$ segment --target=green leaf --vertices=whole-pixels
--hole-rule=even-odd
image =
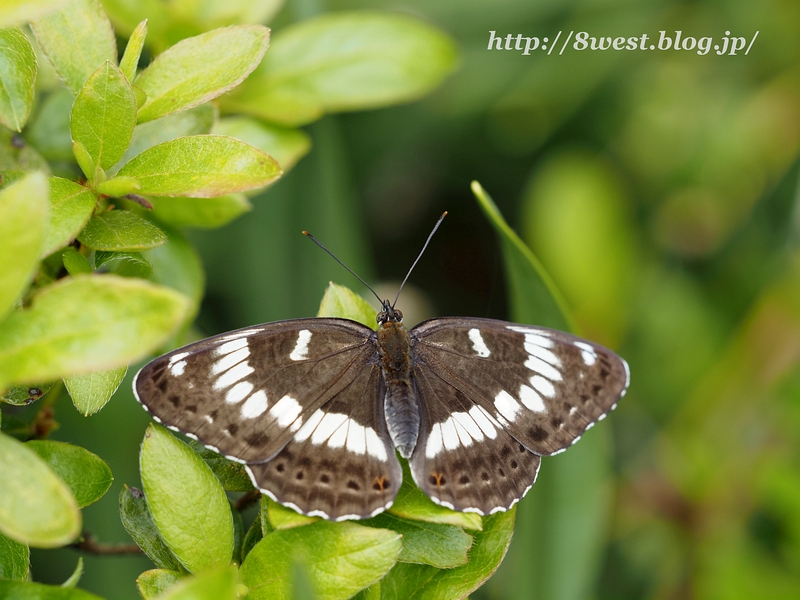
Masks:
[[[149,262],[145,259],[141,253],[95,251],[95,267],[102,272],[106,272],[111,273],[125,277],[131,277],[145,279],[151,278],[152,272],[152,267]]]
[[[157,219],[178,227],[217,228],[226,224],[252,209],[252,205],[244,194],[237,193],[207,198],[161,197],[153,199],[153,214]]]
[[[17,541],[36,547],[49,548],[62,546],[74,540],[81,530],[81,516],[75,499],[67,486],[30,447],[0,432],[0,472],[4,473],[0,480],[0,532]]]
[[[367,525],[392,530],[402,535],[402,549],[398,558],[399,562],[413,563],[430,565],[442,569],[451,568],[468,563],[467,553],[473,542],[473,537],[464,532],[462,528],[454,526],[429,523],[400,518],[388,513],[383,513],[363,523]]]
[[[107,60],[89,78],[81,89],[72,108],[70,126],[73,140],[82,144],[92,158],[93,163],[106,170],[121,159],[131,139],[136,122],[136,101],[130,84],[120,70]]]
[[[87,258],[73,247],[71,246],[65,248],[62,254],[62,261],[66,270],[70,275],[91,274],[93,270]]]
[[[155,525],[144,495],[140,490],[124,485],[119,497],[120,513],[121,522],[130,536],[142,550],[157,566],[170,572],[184,573],[185,569],[164,542]]]
[[[193,441],[190,446],[203,460],[209,467],[221,484],[224,490],[232,492],[247,492],[255,489],[249,477],[242,464],[231,461],[218,453],[205,447],[201,444]]]
[[[137,191],[140,187],[138,180],[128,177],[114,177],[99,183],[96,188],[99,193],[116,198],[122,197]]]
[[[386,106],[420,98],[437,86],[456,64],[457,52],[454,42],[439,30],[417,19],[395,14],[372,12],[343,12],[310,19],[283,29],[275,36],[270,51],[253,75],[222,104],[228,108],[287,125],[302,125],[317,119],[327,112],[351,111]]]
[[[142,358],[159,346],[184,319],[191,305],[185,297],[169,289],[143,281],[107,275],[85,275],[62,280],[43,289],[35,296],[30,308],[11,314],[0,326],[0,390],[15,382],[44,381],[100,370],[117,368]]]
[[[194,576],[185,578],[172,587],[163,596],[159,596],[159,600],[237,600],[238,596],[237,589],[238,585],[237,570],[235,566],[228,566]]]
[[[122,158],[108,173],[114,174],[135,156],[158,144],[181,137],[210,133],[216,118],[216,110],[212,104],[205,104],[185,111],[167,116],[157,120],[137,125],[129,145]]]
[[[45,16],[31,24],[33,30],[40,47],[73,94],[77,95],[89,77],[106,61],[116,64],[117,54],[116,43],[112,27],[98,0],[69,0],[62,9]]]
[[[141,475],[146,499],[155,523],[166,544],[191,573],[230,563],[233,549],[233,523],[228,501],[224,491],[211,470],[196,453],[162,427],[151,425],[147,429],[140,456]]]
[[[129,39],[122,58],[120,62],[120,70],[125,76],[128,81],[132,83],[136,77],[138,64],[147,34],[147,18],[138,24],[131,35]]]
[[[70,91],[64,88],[60,88],[46,96],[38,107],[33,119],[26,129],[25,134],[27,141],[39,151],[44,158],[50,161],[71,162],[74,158],[69,124],[71,109],[74,99]]]
[[[39,256],[44,257],[69,244],[78,235],[88,222],[96,205],[97,197],[92,191],[81,185],[63,178],[55,177],[48,178],[50,190],[49,194],[50,206],[49,218],[44,234],[43,247]]]
[[[513,308],[518,310],[513,318],[519,322],[539,325],[567,331],[575,331],[575,326],[566,307],[566,303],[550,277],[530,250],[513,230],[507,224],[491,198],[477,181],[473,181],[471,187],[480,207],[499,236],[509,284],[510,303]]]
[[[155,525],[144,495],[140,490],[124,485],[119,497],[120,515],[121,522],[130,536],[148,557],[159,567],[173,572],[184,573],[185,569],[164,542]]]
[[[241,83],[256,67],[261,61],[269,43],[269,29],[260,25],[241,25],[215,30],[181,41],[159,55],[137,78],[136,83],[147,95],[147,100],[139,111],[139,121],[145,122],[204,103],[217,97]]]
[[[100,597],[80,589],[46,585],[37,583],[25,582],[0,581],[0,598],[11,600],[104,600]]]
[[[0,30],[0,71],[3,75],[0,90],[0,122],[10,129],[20,132],[26,123],[33,105],[37,67],[36,55],[26,36],[17,27],[11,27]]]
[[[46,174],[50,171],[49,163],[30,144],[26,144],[24,139],[10,130],[0,126],[0,174],[2,178],[0,182],[0,189],[7,187],[21,179],[28,173],[32,171],[40,171]]]
[[[242,544],[242,558],[244,559],[258,542],[263,538],[263,534],[261,526],[260,519],[257,517],[251,525],[244,537]]]
[[[77,239],[85,245],[96,250],[113,251],[135,251],[149,249],[165,244],[168,237],[157,227],[148,221],[126,210],[112,210],[93,217],[79,235]]]
[[[152,265],[153,271],[150,281],[175,289],[193,301],[193,311],[198,309],[205,289],[205,275],[202,263],[196,249],[183,235],[173,229],[166,229],[169,243],[143,253],[144,257]],[[187,315],[187,320],[195,315]]]
[[[0,7],[0,27],[18,24],[34,20],[50,12],[59,8],[66,3],[67,0],[4,0]]]
[[[320,521],[304,527],[273,532],[260,541],[247,556],[242,566],[240,574],[241,580],[250,590],[248,597],[254,600],[291,597],[291,576],[295,560],[305,568],[311,583],[318,596],[331,600],[349,598],[360,590],[378,581],[394,564],[401,549],[401,536],[392,531],[370,528],[348,522],[334,523]]]
[[[119,368],[105,371],[101,371],[85,375],[80,375],[64,378],[64,384],[76,408],[85,416],[89,416],[99,411],[111,398],[122,382],[127,371],[127,365]]]
[[[281,175],[280,167],[270,156],[248,144],[226,136],[200,135],[180,138],[162,143],[148,149],[132,159],[120,170],[118,174],[137,178],[141,183],[140,193],[161,196],[188,196],[211,197],[267,185]]]
[[[78,561],[75,568],[73,572],[70,576],[61,586],[63,588],[75,588],[79,582],[83,574],[84,570],[83,557],[78,557]]]
[[[153,569],[142,573],[136,580],[137,588],[140,594],[144,600],[153,600],[185,576],[181,572],[161,569]]]
[[[6,580],[27,581],[30,559],[30,551],[27,545],[13,540],[0,533],[0,580]]]
[[[294,510],[284,506],[267,497],[266,502],[268,507],[267,512],[268,517],[271,528],[278,530],[289,529],[307,525],[319,521],[319,517],[312,517],[301,514]]]
[[[311,138],[302,130],[283,127],[260,122],[252,118],[241,116],[221,118],[214,128],[214,133],[233,137],[241,140],[265,152],[276,160],[286,174],[311,148]]]
[[[47,440],[34,440],[26,442],[26,446],[38,454],[71,490],[80,509],[99,500],[107,492],[113,481],[111,470],[105,462],[97,456],[82,447],[62,442]]]
[[[0,400],[9,404],[17,406],[24,406],[30,404],[44,396],[53,386],[52,382],[44,384],[32,384],[21,386],[12,386],[4,393],[0,396]]]
[[[482,585],[498,567],[504,556],[510,542],[514,527],[515,509],[489,516],[484,518],[484,529],[475,535],[475,541],[468,555],[469,559],[467,563],[455,568],[443,570],[429,566],[404,563],[398,563],[381,582],[381,598],[388,600],[395,599],[413,599],[448,600],[452,598],[464,598]]]
[[[34,173],[0,191],[0,240],[3,240],[3,253],[0,259],[0,320],[9,311],[25,290],[33,277],[39,260],[42,243],[44,225],[48,216],[47,193],[47,180],[42,174]]]
[[[322,317],[335,317],[351,319],[373,329],[377,329],[376,313],[374,308],[363,298],[346,287],[330,282],[323,296],[317,316]]]
[[[94,181],[97,174],[97,165],[88,151],[80,142],[72,140],[72,150],[76,160],[83,173],[87,179]]]
[[[475,513],[469,513],[457,512],[436,504],[416,486],[410,473],[406,460],[401,461],[403,469],[403,481],[393,504],[388,510],[392,514],[409,519],[447,525],[453,525],[472,530],[482,530],[482,517]]]

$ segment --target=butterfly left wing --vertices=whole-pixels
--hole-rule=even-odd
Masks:
[[[453,489],[447,490],[436,484],[443,467],[462,464],[476,441],[492,461],[495,471],[488,471],[498,490],[508,488],[489,501],[465,505],[485,513],[505,509],[525,493],[535,479],[534,461],[527,454],[544,456],[559,453],[579,439],[583,432],[613,409],[627,388],[629,377],[627,364],[612,352],[598,345],[559,331],[488,319],[454,318],[435,319],[422,323],[410,331],[415,367],[415,379],[423,399],[423,430],[411,460],[412,471],[419,486],[432,497],[463,507],[469,492],[458,484],[463,475],[444,477]],[[501,482],[508,477],[513,459],[514,480],[525,484],[516,489]]]

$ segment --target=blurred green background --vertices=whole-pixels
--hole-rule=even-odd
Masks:
[[[456,38],[461,49],[461,65],[437,92],[420,102],[384,110],[329,116],[307,127],[314,148],[290,173],[253,201],[255,210],[220,230],[189,233],[201,254],[208,286],[196,329],[202,336],[255,323],[314,315],[329,279],[363,291],[359,284],[299,233],[310,230],[366,279],[394,291],[438,215],[451,212],[417,269],[399,305],[415,321],[440,314],[508,318],[502,261],[496,238],[470,193],[469,182],[478,179],[562,289],[583,335],[615,349],[631,363],[632,387],[617,411],[567,454],[544,460],[540,480],[521,504],[515,539],[500,572],[473,597],[567,599],[800,598],[800,340],[800,4],[796,0],[586,1],[474,0],[461,1],[289,0],[270,24],[274,29],[322,12],[367,8],[396,10],[420,16]],[[87,528],[104,542],[129,541],[117,514],[117,497],[123,483],[138,486],[138,447],[148,418],[130,394],[130,376],[104,411],[87,420],[77,414],[64,394],[55,409],[62,427],[52,438],[79,443],[108,461],[116,477],[111,492],[84,511]],[[613,37],[681,31],[686,36],[758,36],[749,55],[723,56],[685,51],[565,51],[563,55],[486,50],[490,32],[553,38],[560,29]],[[87,557],[81,587],[112,598],[138,598],[133,582],[151,564],[144,557]],[[63,550],[32,553],[34,579],[59,584],[72,573],[78,554]],[[558,485],[569,476],[585,476],[586,486]]]

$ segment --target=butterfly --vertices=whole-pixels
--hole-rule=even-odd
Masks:
[[[303,514],[337,521],[372,517],[390,507],[403,480],[398,454],[407,460],[416,485],[436,503],[458,511],[487,515],[510,508],[529,491],[536,479],[542,457],[561,453],[611,410],[626,391],[630,380],[628,363],[604,347],[560,331],[484,318],[443,317],[425,321],[406,331],[394,302],[382,301],[377,331],[354,321],[337,318],[292,319],[248,327],[195,342],[153,360],[136,375],[133,386],[136,397],[158,422],[189,436],[230,459],[244,464],[255,486],[265,495]]]

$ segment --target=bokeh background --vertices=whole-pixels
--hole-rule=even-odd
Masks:
[[[314,149],[280,181],[253,200],[254,210],[220,230],[190,232],[206,270],[207,290],[196,330],[203,336],[254,323],[314,315],[329,279],[368,292],[298,232],[309,229],[366,279],[394,291],[440,213],[451,212],[418,267],[400,303],[413,322],[436,314],[508,318],[502,259],[495,235],[470,194],[469,182],[478,179],[561,288],[583,335],[615,349],[631,363],[632,387],[617,411],[567,454],[544,460],[540,481],[521,504],[515,538],[501,570],[474,598],[547,599],[800,598],[800,307],[800,4],[795,0],[583,1],[477,0],[290,0],[269,23],[276,29],[323,12],[370,8],[412,13],[448,32],[460,44],[460,66],[435,93],[416,103],[381,110],[329,116],[307,127]],[[116,508],[122,483],[139,486],[137,456],[147,417],[129,393],[131,375],[103,412],[84,420],[63,396],[55,409],[62,426],[52,438],[79,443],[108,461],[116,477],[113,488],[102,500],[84,510],[86,528],[107,543],[128,541]],[[695,37],[758,36],[749,55],[723,56],[685,51],[567,51],[561,56],[486,49],[490,31],[553,38],[559,30],[586,31],[595,36],[657,36],[661,30]],[[135,575],[152,566],[146,558],[88,556],[81,587],[111,598],[136,598]],[[78,554],[65,550],[32,553],[34,579],[60,584],[73,570]],[[564,473],[585,473],[586,487],[558,486]]]

